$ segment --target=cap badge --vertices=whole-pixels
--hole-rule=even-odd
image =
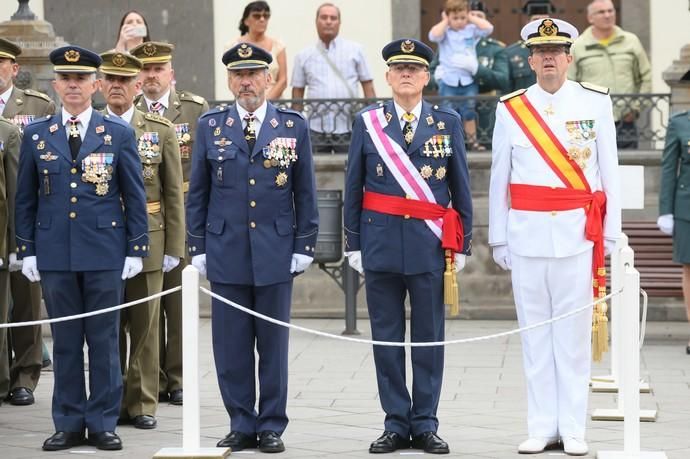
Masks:
[[[112,58],[112,64],[118,67],[123,67],[126,65],[127,61],[125,57],[121,54],[117,53],[119,54],[115,54]]]
[[[550,19],[544,19],[538,29],[539,36],[553,36],[557,35],[558,31],[558,26]]]
[[[150,43],[145,44],[142,50],[145,55],[150,57],[155,56],[156,52],[157,54],[157,49],[155,45],[149,42]]]
[[[404,41],[401,44],[401,51],[405,53],[410,53],[414,52],[415,48],[415,43],[410,40],[409,39]]]
[[[74,50],[69,50],[65,52],[64,56],[67,62],[78,62],[80,57],[80,53],[78,51]]]
[[[253,53],[253,49],[246,44],[242,44],[238,50],[237,52],[240,58],[246,59],[247,58],[251,57],[252,53]]]

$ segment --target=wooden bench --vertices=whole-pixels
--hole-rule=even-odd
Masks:
[[[625,221],[623,225],[623,231],[628,237],[628,243],[635,253],[635,267],[640,273],[640,286],[651,297],[682,297],[682,265],[673,262],[672,238],[659,230],[655,221]]]

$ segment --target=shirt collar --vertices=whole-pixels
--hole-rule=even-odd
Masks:
[[[113,112],[110,108],[110,106],[107,106],[107,112],[112,116],[117,117],[121,119],[127,123],[130,124],[134,113],[135,107],[132,105],[130,108],[121,115],[118,115]]]
[[[339,35],[337,35],[334,39],[330,41],[329,45],[327,48],[325,42],[319,38],[317,43],[319,47],[320,47],[325,50],[329,50],[335,47],[337,47],[337,45],[339,41]]]
[[[267,109],[267,103],[265,99],[259,108],[258,107],[253,113],[257,124],[261,124],[265,118]],[[245,115],[250,112],[243,108],[239,103],[235,103],[237,108],[240,120],[243,120]]]
[[[75,115],[70,114],[63,106],[62,109],[62,123],[64,127],[68,121],[72,116],[76,116],[79,120],[80,124],[85,128],[89,125],[90,121],[93,111],[92,107],[90,106],[84,111],[79,114]]]
[[[422,105],[422,101],[420,100],[410,113],[412,113],[415,117],[415,121],[419,121],[421,115]],[[398,103],[394,101],[394,105],[396,112],[398,116],[398,120],[402,121],[402,115],[407,112],[398,104]]]
[[[0,95],[0,99],[2,99],[6,105],[7,104],[8,104],[10,99],[13,88],[13,85],[10,85],[9,89]]]
[[[170,89],[168,89],[161,97],[160,99],[156,100],[149,99],[145,94],[144,97],[146,104],[147,111],[148,109],[152,103],[159,102],[165,107],[165,109],[169,108]]]

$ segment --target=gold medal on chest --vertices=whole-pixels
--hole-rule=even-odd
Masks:
[[[288,181],[288,177],[286,173],[281,171],[277,175],[275,179],[275,182],[277,186],[282,187],[286,185]]]

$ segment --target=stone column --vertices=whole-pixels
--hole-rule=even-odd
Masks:
[[[680,49],[680,58],[673,61],[672,65],[665,70],[662,74],[664,81],[668,84],[671,89],[671,94],[669,114],[672,115],[681,111],[690,110],[690,44],[687,44]],[[688,80],[680,80],[685,76]]]

